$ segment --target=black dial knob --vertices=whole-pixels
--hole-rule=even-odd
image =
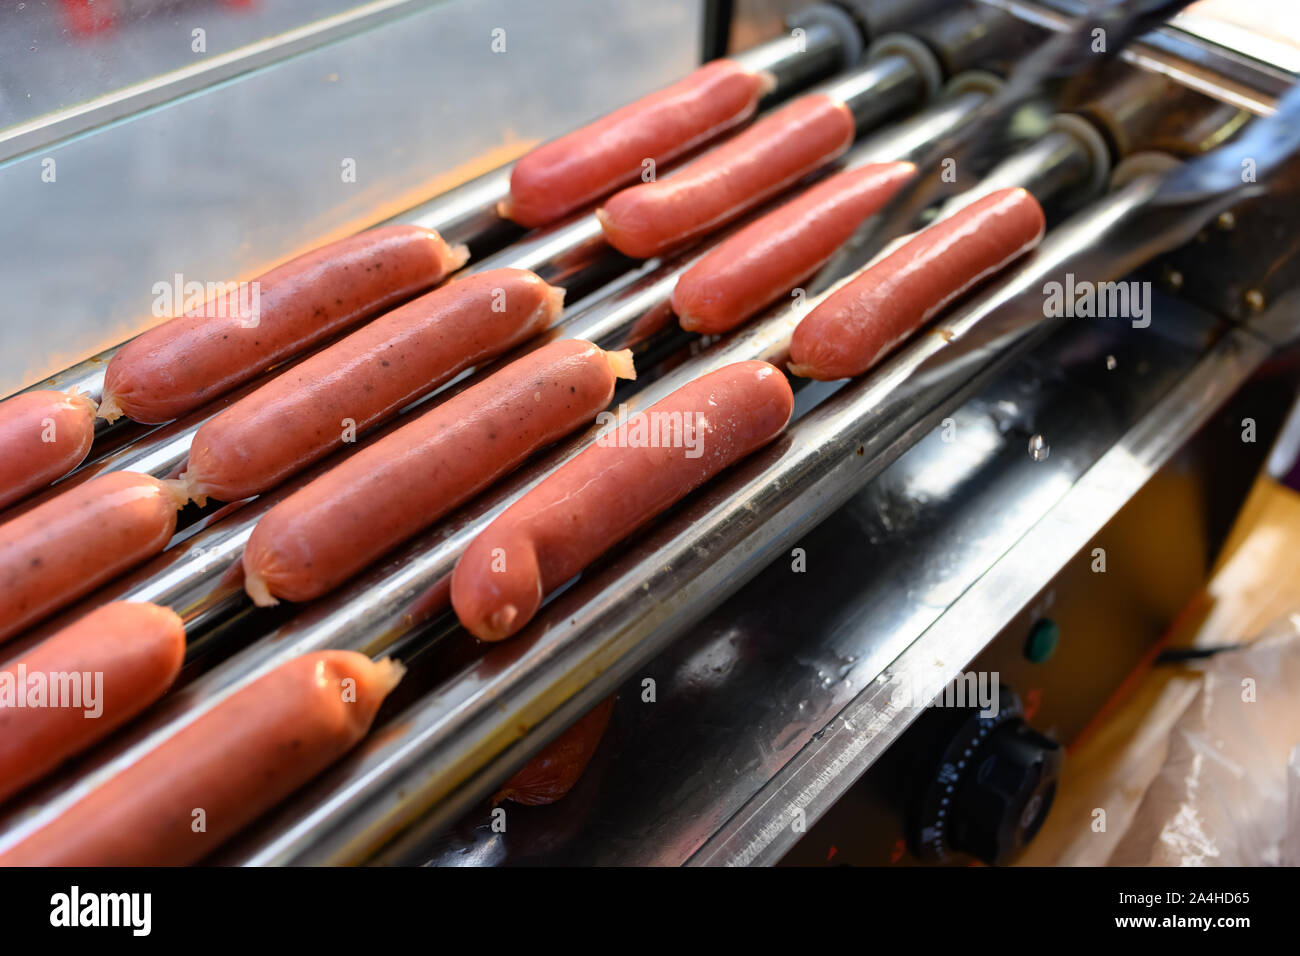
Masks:
[[[1018,701],[1013,696],[997,714],[983,715],[970,709],[936,716],[935,745],[917,768],[918,791],[912,803],[908,839],[914,852],[922,858],[951,863],[967,854],[992,865],[1012,861],[1036,835],[1050,810],[1064,756],[1058,743],[1032,729],[1025,721]]]
[[[1039,831],[1053,802],[1062,759],[1060,745],[1035,731],[1019,717],[1004,724],[989,736],[984,746],[976,754],[956,793],[953,821],[948,840],[951,847],[990,864],[1005,863],[1015,858]]]

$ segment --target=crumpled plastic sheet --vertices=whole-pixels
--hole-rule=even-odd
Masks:
[[[1222,652],[1203,663],[1205,683],[1172,731],[1166,760],[1110,860],[1110,865],[1205,866],[1295,865],[1300,833],[1288,832],[1288,806],[1295,805],[1292,816],[1300,812],[1300,761],[1294,758],[1300,738],[1300,616],[1297,611],[1268,629],[1260,638],[1241,650]]]

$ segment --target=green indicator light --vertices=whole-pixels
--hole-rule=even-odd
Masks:
[[[1050,659],[1055,652],[1059,643],[1060,633],[1059,626],[1052,619],[1044,618],[1037,621],[1031,629],[1024,650],[1025,657],[1032,663],[1041,663]]]

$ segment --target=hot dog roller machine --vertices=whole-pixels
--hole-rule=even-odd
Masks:
[[[1000,185],[1024,185],[1044,203],[1050,228],[1038,250],[965,297],[863,379],[799,387],[793,424],[778,441],[705,487],[558,594],[526,631],[496,647],[474,643],[440,602],[438,587],[474,531],[575,446],[547,454],[329,596],[304,606],[254,610],[230,572],[257,517],[287,492],[186,513],[169,551],[90,598],[156,600],[184,616],[190,648],[179,686],[146,716],[4,813],[0,846],[21,836],[224,694],[288,656],[330,646],[401,657],[410,670],[363,745],[218,852],[214,862],[247,864],[670,865],[1011,862],[1050,812],[1065,751],[1198,589],[1295,396],[1296,271],[1295,46],[1267,22],[1224,26],[1212,4],[1136,3],[1091,8],[1068,0],[603,3],[597,18],[582,4],[397,4],[381,14],[321,0],[308,15],[272,6],[248,24],[193,3],[137,7],[166,72],[136,76],[124,60],[110,95],[27,104],[43,79],[6,72],[0,182],[14,224],[5,239],[8,373],[19,386],[64,343],[84,354],[127,337],[150,275],[236,273],[378,221],[419,222],[471,247],[470,269],[520,265],[569,290],[562,333],[637,352],[639,377],[617,397],[637,408],[707,370],[747,357],[782,361],[797,314],[782,302],[730,336],[704,339],[679,332],[663,306],[677,276],[718,237],[666,259],[635,262],[610,251],[592,214],[527,234],[496,216],[513,155],[685,74],[697,61],[728,53],[777,77],[764,108],[811,88],[833,89],[852,108],[860,137],[841,164],[912,158],[937,192],[893,223],[914,230],[944,207]],[[501,782],[598,701],[617,692],[613,721],[581,781],[557,804],[493,813],[487,800]],[[173,471],[206,411],[166,426],[104,425],[85,470]],[[210,15],[211,55],[189,61],[165,39]],[[109,350],[42,383],[97,390]],[[50,84],[77,73],[72,54],[36,60]],[[171,159],[145,148],[161,128],[175,136]],[[118,178],[134,212],[106,185],[103,170]]]

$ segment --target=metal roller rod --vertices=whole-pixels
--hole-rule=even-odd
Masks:
[[[377,225],[415,225],[437,231],[448,243],[468,245],[474,257],[493,250],[524,234],[524,228],[498,215],[497,205],[508,196],[511,171],[515,164],[511,162],[481,175],[429,201],[399,214]]]
[[[889,118],[924,102],[929,92],[925,79],[913,60],[903,56],[890,54],[878,57],[858,68],[809,90],[808,95],[823,94],[844,103],[853,116],[856,130],[859,135]]]
[[[983,196],[1003,188],[1021,185],[1037,196],[1052,196],[1065,200],[1087,198],[1101,189],[1110,172],[1109,151],[1103,138],[1086,120],[1073,116],[1059,116],[1057,127],[1002,161],[981,178],[977,185],[948,199],[940,209],[939,217],[944,218]]]
[[[398,732],[377,735],[222,855],[248,865],[361,862],[405,828],[410,828],[378,857],[377,862],[412,861],[430,836],[459,819],[532,754],[697,620],[759,572],[772,558],[829,515],[998,367],[1015,345],[1024,345],[1055,324],[1043,317],[1043,281],[1080,268],[1151,196],[1151,181],[1138,181],[1055,229],[1023,265],[943,321],[946,335],[921,335],[864,379],[851,383],[797,423],[773,444],[696,495],[686,507],[604,570],[565,593],[530,626],[393,719]],[[1093,279],[1123,276],[1136,262],[1112,258],[1084,273]]]
[[[564,287],[567,291],[585,294],[636,266],[637,261],[622,255],[609,246],[595,212],[585,212],[574,219],[534,231],[505,249],[474,264],[467,270],[470,275],[498,268],[518,268],[533,271],[550,284]]]
[[[750,71],[765,71],[772,75],[776,85],[764,102],[769,102],[853,64],[861,53],[861,35],[854,24],[834,22],[834,13],[828,18],[809,16],[799,23],[803,35],[790,33],[728,57]]]
[[[510,172],[514,163],[508,163],[386,221],[380,225],[402,223],[419,225],[439,231],[447,240],[485,248],[523,231],[497,214],[497,205],[508,196]],[[842,62],[847,37],[824,23],[807,27],[801,42],[789,36],[779,37],[738,55],[738,60],[770,71],[777,82],[769,100],[791,92],[834,71]],[[123,343],[119,344],[22,390],[50,389],[67,390],[75,388],[98,401],[102,394],[104,366]],[[102,419],[96,421],[96,437],[112,426]]]
[[[101,749],[100,760],[87,775],[66,785],[56,780],[52,790],[36,794],[40,805],[31,820],[48,819],[118,768],[133,761],[246,683],[292,657],[321,648],[354,649],[376,656],[446,607],[445,585],[457,559],[474,536],[506,507],[592,441],[600,429],[593,428],[544,457],[537,465],[509,476],[483,496],[349,582],[332,597],[306,606],[294,619],[168,697],[130,730],[116,747]],[[805,311],[783,307],[723,340],[628,400],[629,409],[643,408],[700,375],[733,362],[760,357],[780,363],[788,349],[790,336]],[[224,577],[251,529],[258,502],[253,502],[237,520],[246,531],[233,532],[219,525],[194,540],[206,556],[206,533],[221,540],[221,559],[208,565],[202,586],[220,602],[243,600]],[[0,847],[34,824],[28,820],[0,830]],[[171,570],[187,589],[196,583],[177,567]],[[152,578],[156,585],[173,577]]]

